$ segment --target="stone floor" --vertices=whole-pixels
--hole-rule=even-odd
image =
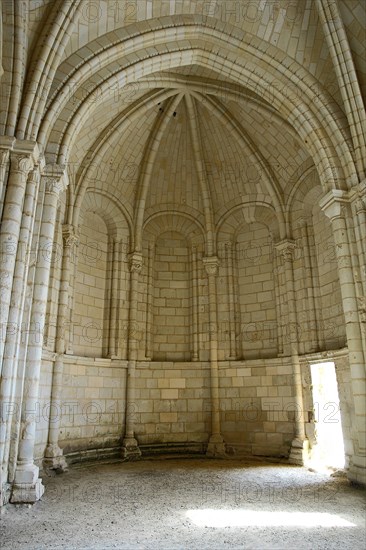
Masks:
[[[64,475],[45,478],[46,492],[42,500],[32,507],[22,506],[7,506],[2,512],[1,531],[1,549],[117,549],[258,549],[362,549],[366,547],[365,526],[365,490],[349,485],[346,479],[309,471],[304,468],[266,463],[209,460],[199,459],[146,460],[134,463],[100,463],[84,466],[74,466]]]

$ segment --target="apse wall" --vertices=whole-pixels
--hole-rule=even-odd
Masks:
[[[339,312],[340,296],[336,271],[327,261],[332,249],[332,238],[326,218],[315,209],[304,225],[300,218],[294,222],[293,259],[297,328],[288,326],[289,304],[286,288],[284,257],[278,245],[280,240],[273,211],[269,206],[247,209],[235,209],[222,225],[217,244],[219,265],[215,280],[218,317],[217,328],[209,322],[208,277],[204,266],[205,244],[199,220],[185,213],[156,213],[145,223],[142,239],[142,266],[139,274],[135,323],[129,322],[131,266],[129,252],[130,231],[122,214],[118,213],[110,200],[91,191],[86,197],[80,214],[69,289],[69,329],[65,331],[66,341],[63,362],[61,410],[60,445],[71,461],[84,457],[119,455],[127,414],[133,419],[135,435],[143,452],[167,449],[204,452],[211,433],[210,342],[212,331],[217,332],[221,429],[229,452],[235,455],[287,457],[295,434],[297,416],[301,414],[311,442],[315,442],[311,390],[307,377],[311,356],[318,360],[322,352],[342,348],[343,338],[333,337],[338,326],[344,326]],[[42,457],[47,441],[47,406],[50,400],[52,372],[57,336],[54,322],[52,337],[48,338],[43,360],[40,404],[46,412],[38,424],[37,457]],[[350,378],[347,365],[342,362],[339,379],[347,452],[352,448],[352,399],[346,388]],[[296,402],[295,381],[290,353],[294,329],[299,338],[304,408],[299,413]],[[126,411],[126,381],[130,338],[137,344],[135,392],[134,398]],[[62,269],[59,261],[54,267],[50,295],[54,301],[61,286]],[[59,220],[57,238],[62,250],[62,236],[66,232]]]

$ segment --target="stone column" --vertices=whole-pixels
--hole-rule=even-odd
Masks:
[[[348,241],[346,217],[347,212],[345,207],[348,203],[345,192],[338,190],[332,190],[321,200],[320,205],[322,209],[331,221],[332,228],[337,258],[339,279],[345,320],[347,341],[352,384],[352,389],[355,417],[355,426],[357,433],[357,439],[355,443],[355,451],[351,461],[348,476],[351,480],[366,483],[366,386],[365,359],[363,349],[361,326],[361,320],[363,316],[362,303],[357,296],[351,259],[352,251]]]
[[[228,297],[229,311],[229,334],[230,339],[229,343],[230,347],[230,353],[228,359],[234,360],[237,358],[236,339],[236,310],[235,287],[234,279],[233,262],[233,244],[230,242],[226,242],[225,247],[227,267]]]
[[[274,279],[275,293],[276,305],[277,327],[278,351],[278,355],[284,355],[283,338],[283,325],[282,302],[281,289],[280,278],[280,265],[278,255],[274,254],[273,266],[274,268]]]
[[[322,311],[321,304],[320,282],[319,269],[317,257],[317,250],[314,235],[314,228],[310,226],[307,226],[307,234],[309,245],[308,249],[309,253],[312,277],[312,284],[314,295],[314,303],[316,323],[315,329],[316,333],[316,337],[318,344],[318,349],[321,351],[325,350],[325,337],[324,328],[325,328]]]
[[[111,267],[110,272],[111,276],[110,299],[109,331],[108,356],[113,359],[117,357],[118,323],[119,295],[120,264],[120,254],[121,242],[114,238],[111,241]]]
[[[121,279],[119,289],[119,302],[121,306],[118,313],[119,317],[118,347],[118,357],[125,360],[128,359],[128,334],[129,312],[129,302],[128,275],[129,269],[125,269],[128,262],[128,255],[129,245],[128,241],[123,240],[121,241],[120,266],[120,277]]]
[[[146,360],[151,361],[153,354],[152,346],[153,314],[153,294],[154,290],[153,281],[154,257],[154,245],[149,243],[148,250],[148,268],[147,281],[146,304],[146,347],[145,352]]]
[[[134,435],[134,415],[137,409],[135,401],[135,377],[136,363],[138,355],[138,345],[137,316],[140,272],[141,273],[143,262],[142,255],[137,252],[131,254],[130,259],[130,314],[128,332],[128,363],[126,397],[126,427],[125,436],[122,443],[122,457],[127,460],[132,460],[137,459],[142,455]]]
[[[363,294],[366,295],[366,179],[356,189],[351,191],[350,198],[353,203],[355,215],[354,221],[357,244],[358,255],[360,263],[361,278],[362,284]]]
[[[218,341],[217,318],[217,303],[216,280],[219,264],[218,257],[209,257],[203,258],[204,265],[208,278],[209,309],[210,341],[210,371],[211,393],[211,434],[208,445],[206,455],[210,457],[222,457],[226,456],[225,449],[225,443],[221,434],[220,417],[219,379],[218,364]]]
[[[289,459],[291,463],[299,464],[303,464],[307,454],[308,448],[308,444],[305,433],[304,416],[304,409],[302,387],[302,380],[300,363],[298,353],[298,327],[296,309],[293,267],[293,260],[294,250],[296,246],[292,240],[286,239],[276,244],[275,248],[280,255],[283,263],[288,307],[288,322],[285,336],[288,341],[286,348],[290,353],[292,360],[295,397],[295,409],[294,413],[295,429],[295,437],[292,443],[290,455]]]
[[[21,330],[25,301],[30,252],[28,248],[32,238],[39,187],[39,170],[38,168],[29,175],[24,204],[22,222],[19,237],[11,298],[11,305],[8,320],[8,328],[6,335],[0,391],[0,401],[4,407],[9,408],[8,412],[1,415],[0,420],[0,452],[1,482],[6,483],[8,476],[8,464],[9,456],[11,423],[17,419],[12,413],[16,409],[15,398],[15,392],[21,336]]]
[[[198,292],[198,278],[197,255],[197,246],[192,246],[191,254],[192,274],[192,334],[192,361],[199,361],[199,315]]]
[[[310,348],[309,352],[315,351],[319,349],[318,331],[316,329],[319,324],[319,320],[317,318],[315,304],[313,280],[310,256],[307,223],[305,219],[301,219],[299,225],[303,255],[303,265],[305,278],[306,306],[307,318],[309,330],[309,340]]]
[[[38,149],[32,142],[32,146],[20,148],[11,152],[11,163],[1,224],[0,245],[0,253],[1,257],[0,268],[0,299],[1,303],[0,314],[0,325],[2,333],[6,333],[10,304],[11,295],[16,259],[23,209],[23,205],[25,194],[28,175],[34,165],[34,160],[38,160]],[[5,342],[5,337],[0,338],[0,360],[2,366],[2,360]]]
[[[54,235],[59,195],[65,188],[64,172],[57,166],[46,167],[45,173],[42,177],[45,181],[45,188],[44,205],[33,294],[32,308],[30,322],[31,327],[35,327],[39,336],[31,338],[28,344],[22,408],[21,427],[17,464],[11,500],[14,503],[35,502],[42,496],[44,489],[39,474],[39,469],[34,462],[34,453],[36,430],[36,415],[40,375],[47,300],[51,264],[50,249],[49,245],[54,242]]]
[[[366,357],[366,181],[363,181],[362,192],[360,185],[359,195],[355,202],[355,208],[356,216],[355,225],[357,242],[357,246],[361,275],[362,294],[358,298],[358,303],[360,315],[361,329],[361,333],[363,345],[364,356]]]
[[[63,380],[64,356],[67,350],[68,333],[67,329],[69,322],[69,297],[71,293],[70,283],[76,255],[76,248],[79,241],[74,228],[72,225],[65,224],[62,228],[63,244],[63,249],[57,323],[56,344],[56,357],[53,366],[53,370],[49,422],[48,443],[45,452],[43,463],[45,468],[62,472],[67,469],[67,463],[62,451],[59,446],[59,435],[62,409],[61,408],[61,400]]]

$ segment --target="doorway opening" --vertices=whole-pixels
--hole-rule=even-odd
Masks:
[[[340,405],[336,375],[335,366],[334,362],[324,362],[310,365],[311,371],[315,428],[316,444],[313,449],[311,462],[318,467],[323,468],[330,468],[343,469],[345,465],[345,453],[340,411]]]

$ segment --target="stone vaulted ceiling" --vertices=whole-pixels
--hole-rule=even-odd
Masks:
[[[280,226],[284,221],[300,176],[312,174],[312,186],[347,188],[363,173],[364,138],[362,131],[363,113],[351,105],[362,105],[361,88],[366,83],[362,41],[365,31],[365,5],[359,1],[291,0],[226,1],[218,0],[132,0],[127,2],[80,0],[30,0],[26,2],[3,2],[2,64],[5,72],[2,84],[3,111],[1,121],[4,134],[37,142],[49,162],[68,166],[70,200],[81,203],[86,189],[97,187],[123,203],[130,218],[135,223],[140,200],[144,218],[161,204],[173,209],[188,208],[194,216],[203,219],[208,208],[216,223],[226,211],[244,202],[259,200],[270,204],[276,210]],[[359,86],[348,82],[343,69],[346,64],[357,75]],[[348,40],[346,54],[341,60],[338,44],[343,39]],[[329,23],[328,11],[341,24],[336,28]],[[16,25],[17,32],[13,37],[8,22]],[[353,85],[353,97],[343,89]]]

